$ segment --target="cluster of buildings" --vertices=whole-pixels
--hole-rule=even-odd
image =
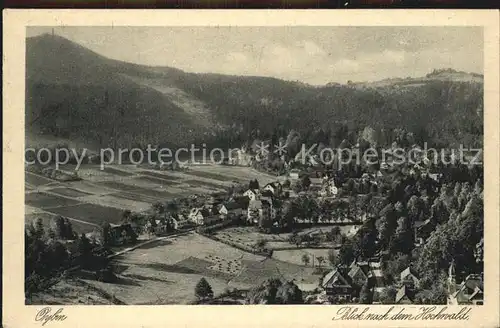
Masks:
[[[248,189],[244,193],[227,198],[222,195],[214,195],[202,205],[191,208],[187,213],[168,214],[164,219],[157,219],[156,225],[158,233],[162,233],[162,228],[157,228],[169,225],[177,230],[192,226],[208,226],[223,222],[235,218],[241,218],[250,223],[258,223],[261,218],[267,216],[272,219],[275,218],[279,209],[275,201],[282,195],[283,187],[281,183],[277,182],[266,184],[262,189]]]
[[[356,301],[359,297],[360,287],[366,284],[372,287],[376,291],[381,291],[387,286],[381,270],[381,262],[377,259],[368,259],[370,260],[359,261],[355,260],[348,268],[339,267],[335,268],[324,276],[321,282],[320,286],[325,292],[327,297],[334,303],[351,303]]]
[[[430,291],[421,289],[420,279],[417,273],[411,266],[406,268],[400,272],[397,282],[393,285],[388,285],[382,271],[380,260],[376,259],[371,259],[367,261],[355,261],[347,268],[335,268],[325,275],[320,284],[330,302],[335,303],[355,303],[359,298],[360,287],[366,284],[372,288],[374,295],[381,295],[386,288],[396,287],[396,294],[392,303],[395,304],[413,304],[426,301],[416,299],[417,294],[421,292],[421,297],[425,298]],[[483,305],[484,289],[483,278],[481,274],[468,274],[459,284],[457,281],[454,262],[452,261],[448,270],[447,287],[447,305]],[[376,296],[374,304],[380,303]]]
[[[277,203],[277,199],[279,199],[283,193],[283,185],[279,182],[267,183],[262,189],[249,189],[244,192],[243,196],[248,198],[249,202],[246,214],[246,221],[250,224],[258,224],[263,219],[274,220],[276,217],[280,209]]]
[[[448,292],[447,305],[483,305],[484,295],[484,286],[482,274],[469,274],[459,283],[457,283],[456,269],[454,261],[452,261],[449,267],[447,285]]]

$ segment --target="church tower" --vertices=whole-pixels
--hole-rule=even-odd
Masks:
[[[454,259],[452,259],[448,271],[448,292],[449,294],[453,294],[456,290],[456,271]]]

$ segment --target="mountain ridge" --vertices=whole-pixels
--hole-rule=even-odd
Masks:
[[[26,127],[36,136],[45,134],[72,140],[77,139],[102,146],[127,146],[163,143],[181,145],[194,140],[217,140],[226,144],[243,142],[255,133],[270,136],[278,127],[286,131],[294,129],[307,134],[306,130],[315,127],[329,129],[341,122],[362,128],[368,124],[378,128],[395,128],[402,124],[401,118],[407,117],[412,130],[418,131],[431,122],[430,132],[439,136],[440,125],[432,120],[441,120],[446,117],[450,106],[460,107],[466,115],[475,113],[482,104],[482,77],[452,70],[439,70],[418,79],[393,79],[371,82],[314,86],[302,82],[281,80],[276,78],[227,75],[212,73],[189,73],[176,68],[161,66],[147,66],[110,59],[60,36],[46,34],[26,39]],[[470,76],[470,79],[454,80],[458,76]],[[430,112],[430,106],[437,107]]]

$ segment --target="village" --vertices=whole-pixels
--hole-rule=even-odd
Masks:
[[[343,304],[348,303],[379,304],[434,304],[437,298],[439,302],[449,304],[483,304],[482,258],[483,238],[475,245],[474,254],[475,263],[473,272],[457,272],[455,261],[452,257],[445,276],[439,275],[443,285],[436,287],[417,269],[419,258],[414,255],[421,252],[441,219],[436,209],[443,205],[437,201],[426,208],[427,198],[435,194],[438,200],[454,189],[460,204],[454,205],[465,212],[471,205],[471,200],[482,192],[479,182],[474,186],[458,183],[448,187],[442,173],[427,160],[415,165],[382,163],[377,170],[359,169],[355,178],[344,170],[332,170],[315,164],[296,165],[274,181],[261,185],[257,179],[230,188],[226,191],[155,203],[146,214],[126,213],[122,224],[109,224],[105,246],[133,252],[135,242],[140,245],[181,233],[194,233],[243,252],[281,261],[283,252],[302,252],[291,257],[296,266],[312,268],[316,283],[303,283],[292,276],[292,281],[303,288],[304,302],[314,304]],[[212,269],[236,275],[235,270],[243,270],[240,263],[223,261]],[[89,233],[87,237],[98,243],[103,239],[102,231]],[[395,181],[406,180],[406,186],[390,186]],[[409,183],[418,185],[419,190],[408,190]],[[395,237],[388,237],[391,228]],[[401,218],[397,212],[406,214]],[[261,277],[265,280],[273,277]]]

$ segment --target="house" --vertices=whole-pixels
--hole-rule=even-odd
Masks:
[[[323,186],[319,192],[321,196],[325,197],[329,196],[331,197],[335,197],[337,196],[339,191],[335,184],[334,180],[326,180],[324,181],[323,182]]]
[[[246,202],[241,200],[237,201],[230,201],[219,205],[219,214],[225,217],[228,216],[239,216],[245,213],[249,203],[249,199],[245,197],[246,201]]]
[[[119,245],[130,242],[131,241],[137,237],[137,236],[130,223],[126,223],[118,225],[112,224],[110,224],[110,229],[109,233],[112,245]]]
[[[246,209],[248,208],[249,201],[250,201],[248,197],[246,196],[234,196],[230,198],[229,201],[230,202],[238,203],[241,207],[241,208]]]
[[[250,199],[248,200],[256,200],[259,195],[259,191],[256,189],[249,189],[242,194]]]
[[[410,267],[408,267],[400,273],[400,280],[403,285],[407,286],[412,289],[416,288],[418,289],[420,285],[420,281],[418,277],[415,273],[413,269]]]
[[[439,183],[441,178],[442,174],[432,173],[430,173],[428,174],[429,178],[430,178],[435,181]]]
[[[370,259],[367,261],[357,261],[351,264],[350,269],[354,268],[354,267],[358,266],[366,276],[371,286],[373,286],[374,290],[378,292],[382,290],[386,287],[386,283],[381,270],[381,262],[377,259]]]
[[[270,198],[274,197],[273,191],[272,193],[270,190],[263,190],[261,194],[260,193],[261,198]]]
[[[300,177],[300,170],[296,169],[292,169],[289,173],[289,178],[293,180],[298,180]]]
[[[269,213],[272,219],[275,219],[277,215],[277,210],[278,206],[277,206],[275,198],[270,195],[266,195],[264,192],[260,198],[260,200],[265,208],[269,210]]]
[[[281,193],[282,189],[282,185],[278,182],[274,182],[266,184],[263,189],[265,191],[270,191],[273,195],[277,195]]]
[[[395,304],[413,304],[415,294],[413,290],[409,288],[405,285],[403,285],[397,292],[395,299]]]
[[[325,291],[327,296],[334,299],[338,302],[347,302],[351,301],[353,294],[353,287],[352,282],[350,278],[347,274],[344,274],[337,268],[328,273],[324,276],[321,282],[321,286]]]
[[[388,170],[389,168],[389,164],[387,162],[383,161],[380,165],[380,169],[383,170]]]
[[[206,221],[206,218],[213,216],[213,214],[209,211],[207,207],[204,207],[200,208],[192,208],[188,216],[188,220],[198,225],[205,225]]]
[[[247,211],[247,222],[254,224],[258,224],[260,218],[262,217],[263,213],[263,206],[261,201],[259,200],[250,200],[249,205]]]
[[[362,180],[368,181],[370,180],[372,176],[368,173],[363,173],[361,177]]]
[[[180,214],[174,214],[170,215],[169,219],[172,223],[172,225],[175,230],[179,230],[187,228],[191,226],[192,224],[184,215]]]
[[[317,155],[313,155],[308,157],[308,164],[311,166],[318,166],[319,164],[319,157]]]
[[[155,221],[154,232],[154,234],[158,236],[168,233],[171,229],[171,227],[170,222],[164,219],[158,220],[157,218]]]
[[[467,276],[463,282],[459,285],[454,286],[455,292],[448,294],[448,305],[483,305],[484,295],[484,288],[482,276],[474,274],[470,274],[472,275]],[[450,277],[450,281],[449,292],[453,292],[454,277]]]
[[[361,227],[363,225],[352,225],[351,227],[346,234],[347,237],[349,238],[355,236]]]
[[[429,219],[424,220],[426,221],[416,221],[414,225],[414,229],[415,239],[417,241],[421,239],[425,241],[430,235],[434,230],[435,226],[433,222]]]
[[[323,179],[318,177],[310,177],[311,186],[318,186],[322,185],[323,181]]]
[[[368,279],[367,273],[365,273],[361,267],[354,261],[352,265],[351,263],[350,269],[348,273],[349,276],[353,282],[360,286],[364,285]]]
[[[327,197],[328,195],[327,189],[324,187],[322,188],[318,191],[318,195],[321,197]]]
[[[202,225],[206,226],[211,225],[218,223],[222,221],[222,218],[218,215],[211,215],[203,217]]]
[[[261,200],[264,212],[262,213],[270,216],[270,218],[274,220],[276,218],[277,214],[276,206],[274,206],[274,202],[272,198],[261,198]]]
[[[330,195],[335,197],[336,196],[337,196],[339,191],[337,187],[333,184],[330,184],[328,187],[328,191]]]

